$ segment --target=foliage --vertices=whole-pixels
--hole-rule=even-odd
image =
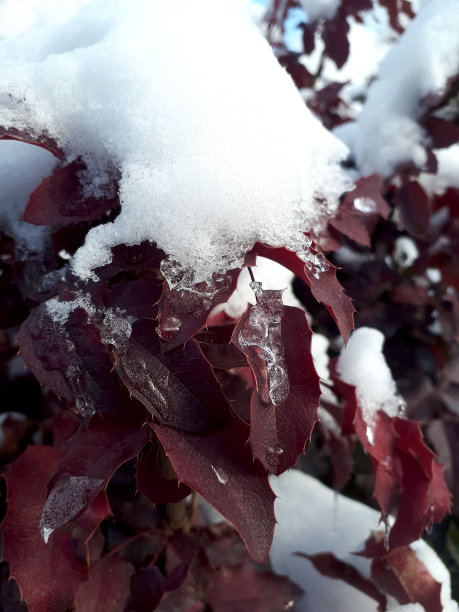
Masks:
[[[385,355],[407,404],[407,419],[378,413],[374,443],[370,440],[354,388],[346,385],[332,368],[333,399],[322,396],[310,349],[312,332],[303,310],[283,305],[280,291],[264,290],[258,282],[251,283],[256,300],[237,321],[214,309],[234,292],[240,270],[228,270],[226,275],[188,289],[170,287],[160,272],[165,255],[155,244],[112,247],[112,262],[96,270],[97,280],[83,282],[73,275],[62,252],[74,255],[90,228],[115,218],[120,208],[118,199],[88,199],[80,182],[81,159],[66,164],[57,144],[47,138],[3,130],[2,138],[19,139],[52,151],[60,163],[32,194],[22,220],[52,228],[53,252],[41,265],[42,282],[37,285],[32,261],[21,261],[14,240],[4,231],[1,244],[1,363],[5,403],[1,456],[5,475],[3,536],[4,557],[20,587],[20,595],[8,581],[7,565],[2,565],[1,596],[4,610],[30,610],[182,610],[285,610],[302,594],[296,585],[262,567],[268,558],[275,524],[274,497],[267,478],[293,467],[312,436],[311,455],[330,456],[332,469],[315,474],[368,502],[372,491],[385,520],[398,507],[396,522],[386,537],[368,542],[364,554],[373,557],[372,582],[350,573],[347,579],[382,603],[389,592],[401,603],[415,601],[439,610],[439,588],[429,576],[430,591],[421,593],[419,576],[425,576],[407,546],[449,512],[450,498],[433,446],[446,468],[446,481],[454,495],[458,485],[454,449],[459,431],[457,392],[459,281],[457,269],[459,190],[447,189],[442,195],[428,194],[419,180],[420,167],[406,166],[384,180],[376,174],[359,178],[321,235],[309,235],[316,268],[287,249],[257,242],[245,257],[250,268],[261,255],[282,264],[296,275],[296,292],[311,315],[311,327],[331,340],[331,353],[336,356],[340,335],[345,343],[355,325],[376,327],[386,335]],[[310,87],[309,106],[329,129],[347,121],[341,83],[320,84],[320,74],[311,75],[282,42],[277,41],[277,55],[299,87]],[[341,68],[349,52],[347,16],[359,19],[372,2],[343,0],[334,18],[303,24],[304,53],[313,52],[317,31],[325,45],[325,54]],[[440,99],[426,99],[419,120],[430,136],[429,161],[435,168],[434,150],[458,141],[457,79]],[[199,493],[235,527],[248,551],[230,525],[207,526],[190,496]],[[420,255],[407,267],[393,258],[396,240],[410,235]],[[384,2],[394,29],[401,32],[401,14],[412,16],[409,2]],[[293,2],[274,2],[267,34],[282,25]],[[328,555],[312,559],[319,569],[333,576],[344,573],[339,561]],[[365,477],[353,451],[359,443],[371,459],[374,475]],[[15,371],[17,344],[29,370],[19,375]],[[355,205],[363,200],[371,203],[371,211]],[[432,280],[431,269],[440,270],[440,280]],[[319,406],[333,421],[319,417]],[[356,257],[341,258],[344,248]]]

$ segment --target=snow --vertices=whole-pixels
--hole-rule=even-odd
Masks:
[[[442,149],[437,149],[433,151],[436,157],[438,165],[436,174],[422,173],[420,176],[420,182],[426,191],[430,194],[436,194],[441,195],[445,192],[447,188],[452,188],[459,189],[459,144],[454,144],[449,147]]]
[[[40,253],[46,246],[49,234],[48,228],[32,225],[21,221],[30,194],[40,183],[43,178],[51,173],[56,164],[56,159],[51,153],[41,148],[28,145],[24,143],[15,141],[0,141],[0,183],[2,187],[0,195],[0,225],[3,231],[15,240],[16,245],[16,259],[24,260]]]
[[[410,268],[419,256],[419,250],[415,242],[409,236],[401,236],[396,239],[394,247],[393,256],[394,261],[402,268]]]
[[[149,239],[166,251],[177,273],[192,270],[192,281],[202,280],[242,263],[243,254],[258,240],[308,253],[303,232],[319,226],[325,214],[335,211],[340,194],[349,187],[349,181],[338,163],[348,155],[346,147],[322,127],[305,107],[290,77],[279,65],[251,18],[247,1],[175,0],[165,3],[160,0],[94,0],[88,3],[75,2],[58,17],[44,11],[24,32],[0,42],[1,84],[0,125],[25,129],[38,134],[44,130],[61,145],[69,161],[81,156],[89,167],[84,177],[87,193],[102,195],[115,174],[119,171],[122,211],[114,222],[93,228],[73,261],[73,269],[81,278],[90,278],[94,268],[111,261],[110,247],[120,243],[136,244]],[[320,205],[314,196],[325,198]]]
[[[459,3],[455,0],[431,0],[422,9],[383,61],[377,79],[370,88],[361,114],[358,119],[358,127],[355,143],[355,153],[358,166],[362,174],[378,172],[384,177],[389,177],[400,164],[411,162],[421,167],[426,163],[425,145],[426,141],[424,131],[416,121],[423,112],[422,100],[430,94],[438,95],[445,91],[448,79],[459,72]]]
[[[275,510],[277,521],[270,558],[274,572],[288,576],[305,590],[305,594],[297,606],[298,612],[310,612],[318,610],[338,610],[342,612],[372,612],[377,610],[376,602],[343,581],[328,578],[320,574],[309,561],[293,554],[298,551],[308,554],[331,552],[340,559],[353,566],[366,577],[370,577],[370,560],[351,554],[362,548],[371,531],[378,528],[380,513],[358,502],[336,493],[315,479],[293,468],[279,477],[270,477],[270,484],[278,497],[275,502]],[[445,611],[455,612],[459,610],[457,603],[451,600],[449,572],[435,553],[424,541],[420,540],[411,545],[417,556],[426,566],[434,578],[442,584],[441,599]],[[389,609],[398,608],[394,600]],[[423,608],[413,607],[411,612]]]
[[[381,410],[392,417],[399,416],[403,404],[401,398],[397,396],[395,383],[383,353],[384,336],[379,330],[367,327],[361,327],[352,333],[347,345],[341,352],[337,364],[337,371],[341,379],[345,382],[356,387],[357,400],[362,411],[362,415],[367,425],[367,434],[370,444],[373,440],[377,411]]]

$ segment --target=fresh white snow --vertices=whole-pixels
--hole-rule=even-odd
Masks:
[[[362,415],[367,425],[367,433],[369,441],[373,441],[375,422],[377,411],[381,410],[392,417],[399,416],[401,408],[403,404],[401,398],[397,395],[396,386],[390,370],[383,353],[384,336],[378,329],[363,327],[354,331],[351,335],[347,345],[342,350],[337,363],[337,371],[341,379],[345,382],[356,387],[357,400],[362,410]]]
[[[355,153],[358,166],[362,174],[378,172],[384,177],[390,176],[398,165],[411,161],[421,167],[426,161],[424,146],[426,142],[424,131],[416,121],[422,113],[422,101],[426,96],[441,94],[446,88],[448,79],[459,72],[459,3],[455,0],[431,0],[422,9],[383,61],[377,79],[370,88],[358,122],[358,128],[355,143]]]
[[[110,247],[120,243],[135,244],[145,240],[155,241],[167,252],[177,271],[192,270],[195,282],[242,263],[242,255],[258,239],[276,246],[285,245],[300,251],[305,245],[303,231],[318,227],[324,215],[336,208],[339,195],[350,185],[339,163],[348,154],[345,146],[322,127],[305,107],[293,83],[277,61],[251,19],[247,1],[162,0],[96,0],[67,11],[61,19],[47,19],[47,12],[18,36],[1,41],[0,124],[39,133],[45,130],[60,143],[69,160],[81,156],[89,166],[85,177],[87,193],[103,194],[114,172],[119,170],[122,210],[115,222],[92,229],[72,265],[81,278],[89,278],[93,269],[110,261]],[[314,196],[325,198],[320,205]]]

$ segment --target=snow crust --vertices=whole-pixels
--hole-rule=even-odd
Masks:
[[[127,3],[117,0],[93,0],[82,5],[74,0],[58,19],[45,12],[23,32],[0,43],[0,125],[27,130],[37,135],[45,131],[62,146],[68,161],[82,156],[88,167],[84,177],[88,195],[103,195],[114,176],[120,174],[121,213],[114,222],[91,230],[73,262],[74,271],[82,278],[89,278],[94,268],[111,261],[110,247],[120,243],[135,244],[148,240],[156,242],[169,256],[176,270],[192,269],[194,281],[210,278],[212,274],[242,263],[242,254],[258,240],[277,246],[283,245],[307,255],[303,232],[319,226],[323,216],[336,208],[339,195],[350,186],[339,162],[347,156],[347,148],[333,136],[307,111],[289,75],[281,68],[250,17],[247,0],[201,0],[191,3],[186,0],[137,0]]]
[[[403,408],[403,402],[397,394],[395,383],[383,353],[384,336],[379,330],[363,326],[352,333],[347,345],[342,350],[337,363],[337,370],[340,377],[343,381],[356,387],[357,400],[362,410],[363,417],[368,427],[367,434],[370,442],[372,442],[376,420],[377,411],[382,410],[391,417],[398,416]]]
[[[358,129],[355,142],[356,161],[362,174],[378,172],[384,177],[390,176],[398,165],[411,161],[421,168],[426,161],[424,146],[426,142],[424,131],[415,120],[422,114],[422,101],[426,96],[443,94],[448,80],[459,71],[459,3],[455,0],[431,0],[422,9],[383,61],[377,79],[369,90],[367,99],[358,121]]]
[[[293,468],[279,477],[270,476],[270,484],[278,497],[275,502],[275,510],[277,521],[270,558],[275,573],[287,575],[304,589],[305,594],[297,606],[298,612],[308,612],[322,610],[338,610],[342,612],[377,612],[376,602],[343,581],[328,578],[318,573],[309,561],[293,554],[298,551],[308,554],[331,552],[340,559],[353,566],[366,577],[370,577],[370,560],[351,554],[361,549],[371,530],[377,530],[381,513],[362,504],[336,493],[315,479]],[[444,611],[455,612],[459,609],[457,603],[451,600],[451,588],[449,572],[434,551],[424,541],[420,540],[411,545],[417,556],[427,567],[433,578],[442,584],[441,597]],[[388,609],[398,609],[396,601],[392,600]],[[415,612],[423,607],[408,608],[406,612]]]

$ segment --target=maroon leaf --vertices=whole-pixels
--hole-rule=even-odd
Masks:
[[[429,199],[427,194],[421,185],[416,181],[410,181],[399,189],[396,194],[394,200],[400,212],[400,219],[403,226],[409,233],[415,237],[423,238],[428,233],[430,218],[430,212]]]
[[[333,20],[329,20],[325,22],[322,36],[325,46],[325,50],[329,58],[333,60],[338,68],[341,68],[347,60],[350,48],[347,36],[349,30],[349,26],[346,19],[337,19]]]
[[[193,289],[170,289],[169,285],[165,283],[159,306],[159,323],[158,332],[165,343],[163,350],[170,350],[185,343],[199,331],[205,324],[208,316],[217,305],[227,301],[236,288],[239,270],[233,270],[224,275],[215,275],[210,284],[203,282],[196,285]]]
[[[315,569],[323,575],[333,579],[342,580],[351,586],[378,602],[378,608],[379,612],[384,612],[386,609],[386,599],[385,595],[381,593],[372,581],[364,577],[352,566],[338,559],[331,553],[321,553],[310,555],[297,551],[296,555],[307,559],[314,565]]]
[[[97,411],[102,413],[115,412],[119,407],[119,399],[120,389],[115,377],[111,374],[112,364],[108,350],[102,343],[99,330],[83,308],[77,308],[70,313],[66,321],[62,322],[53,318],[45,303],[31,310],[29,317],[22,326],[18,336],[20,349],[26,363],[40,382],[47,385],[59,396],[67,400],[78,414],[89,417]]]
[[[191,493],[191,489],[173,477],[167,475],[164,468],[161,464],[161,458],[156,447],[143,453],[137,464],[136,474],[137,484],[137,489],[147,497],[155,504],[164,503],[176,503]]]
[[[361,177],[355,184],[354,189],[346,194],[342,206],[349,208],[353,207],[357,211],[364,214],[377,213],[385,218],[390,214],[390,208],[382,195],[383,181],[380,176],[376,174]]]
[[[247,366],[246,356],[231,343],[231,338],[234,328],[234,324],[231,325],[225,325],[218,327],[212,327],[205,330],[196,335],[195,339],[198,340],[202,353],[213,368],[225,369],[228,370]]]
[[[431,146],[434,148],[443,148],[448,147],[459,141],[459,126],[447,120],[432,116],[428,116],[423,124],[431,140]]]
[[[41,530],[46,540],[57,529],[68,522],[79,517],[105,487],[111,477],[120,465],[138,454],[149,438],[147,427],[143,427],[145,413],[133,403],[123,413],[116,415],[94,416],[87,428],[81,427],[68,443],[55,474],[49,483],[48,494],[41,518]]]
[[[132,327],[132,333],[126,349],[118,352],[118,358],[115,369],[132,395],[137,398],[160,423],[185,431],[202,432],[217,427],[229,418],[229,406],[214,375],[210,366],[201,353],[198,342],[191,340],[183,347],[165,354],[161,350],[161,343],[155,331],[155,323],[150,319],[142,319],[135,322]]]
[[[303,45],[304,53],[308,55],[314,51],[315,45],[315,26],[310,24],[302,24],[301,29],[302,27],[303,33]]]
[[[56,469],[62,450],[44,446],[29,446],[23,455],[12,464],[7,475],[8,497],[8,512],[2,526],[4,541],[4,557],[10,564],[12,577],[18,581],[23,596],[27,602],[30,612],[56,611],[65,610],[72,606],[78,585],[86,578],[87,570],[85,564],[72,553],[70,533],[58,533],[47,545],[43,542],[39,528],[40,516],[46,497],[46,487],[50,474]]]
[[[128,281],[122,281],[115,285],[108,295],[107,300],[107,306],[109,307],[123,310],[127,316],[138,318],[149,318],[156,319],[158,312],[158,308],[157,304],[161,296],[163,283],[158,279],[152,276],[145,276],[139,279]]]
[[[316,373],[310,351],[311,334],[304,311],[295,308],[282,305],[281,291],[262,291],[260,283],[254,283],[258,304],[249,307],[238,323],[233,334],[233,342],[246,356],[256,381],[251,400],[251,416],[250,443],[254,457],[260,461],[269,472],[279,474],[293,466],[302,452],[317,420],[320,395],[319,377]]]
[[[345,293],[336,276],[336,268],[331,264],[319,253],[316,253],[323,262],[324,271],[318,273],[308,269],[305,264],[295,253],[284,248],[273,248],[257,242],[251,253],[274,260],[290,270],[309,286],[316,301],[323,302],[337,324],[345,343],[346,343],[354,326],[354,310],[351,300]],[[312,248],[311,253],[316,254]]]
[[[233,568],[223,567],[215,574],[213,581],[208,591],[206,600],[214,612],[234,612],[238,610],[249,610],[253,612],[276,612],[290,608],[303,593],[301,589],[286,577],[277,575],[268,571],[261,571],[248,562],[242,565]]]
[[[106,556],[95,562],[91,567],[89,573],[89,579],[80,585],[75,602],[75,606],[76,612],[121,612],[129,596],[131,578],[134,573],[134,569],[131,564],[116,556]]]
[[[353,240],[357,243],[367,247],[371,245],[370,238],[367,230],[360,222],[355,213],[352,212],[341,206],[338,210],[337,214],[329,221],[329,224],[339,231]]]
[[[400,604],[418,603],[430,612],[441,612],[443,608],[441,601],[441,583],[436,582],[426,567],[416,556],[415,552],[408,547],[398,548],[381,558],[372,560],[371,573],[372,579],[386,592],[396,598]]]
[[[249,429],[243,422],[233,418],[231,423],[217,431],[203,436],[187,434],[159,425],[152,425],[166,452],[179,479],[200,494],[230,521],[236,528],[245,542],[249,553],[255,560],[264,563],[267,558],[272,540],[275,522],[274,513],[274,494],[270,488],[266,472],[260,464],[254,461],[249,447],[246,443],[249,435]]]
[[[37,225],[44,225],[63,226],[81,221],[92,221],[99,218],[117,204],[117,198],[97,198],[89,197],[84,194],[79,175],[81,171],[85,169],[85,165],[80,161],[74,161],[67,165],[56,168],[51,175],[43,179],[39,186],[30,195],[29,201],[23,216],[23,220],[29,223]]]

